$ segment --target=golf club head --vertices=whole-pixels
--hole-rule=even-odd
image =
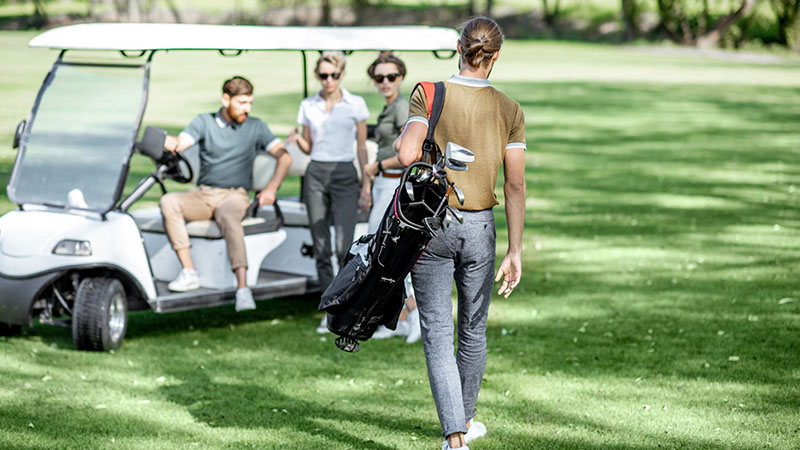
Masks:
[[[448,210],[446,213],[445,218],[445,227],[449,227],[449,226],[452,221],[453,217],[452,213]]]
[[[418,182],[423,183],[427,181],[431,178],[432,174],[430,170],[425,170],[418,176],[417,180]]]
[[[456,209],[452,207],[448,206],[448,213],[451,213],[461,225],[464,221],[464,218],[462,214]]]
[[[359,351],[360,345],[358,341],[349,337],[341,336],[336,338],[334,342],[337,347],[342,350],[350,353],[354,353]]]
[[[446,163],[446,166],[450,169],[456,171],[465,171],[468,169],[467,168],[466,164],[456,160],[452,159],[448,159]]]
[[[414,190],[413,185],[411,182],[407,181],[404,186],[406,194],[412,202],[415,201]]]
[[[438,232],[441,228],[441,221],[436,217],[428,217],[423,219],[423,223],[430,233],[434,236],[436,236]]]
[[[463,205],[465,200],[465,197],[463,193],[457,186],[453,185],[453,189],[455,193],[457,199],[461,205]]]
[[[452,142],[448,142],[446,146],[445,157],[445,163],[448,168],[455,171],[463,171],[467,170],[467,163],[473,162],[475,158],[474,153],[468,149]]]

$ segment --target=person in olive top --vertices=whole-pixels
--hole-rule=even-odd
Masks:
[[[288,172],[292,160],[282,143],[261,120],[249,116],[253,102],[253,86],[247,79],[237,76],[226,81],[223,86],[222,107],[217,112],[197,115],[177,137],[168,136],[164,146],[168,151],[180,152],[194,145],[199,145],[200,166],[197,189],[187,192],[168,193],[160,201],[166,232],[183,268],[177,278],[168,285],[170,290],[179,292],[199,288],[199,277],[194,267],[189,248],[190,244],[185,221],[215,219],[226,241],[229,259],[238,283],[236,294],[236,310],[255,309],[255,304],[245,278],[247,266],[243,228],[241,222],[250,203],[248,191],[251,187],[252,169],[257,150],[264,149],[277,160],[276,168],[268,186],[257,194],[260,205],[274,203],[278,189]]]
[[[451,196],[450,205],[459,208],[464,217],[463,225],[455,221],[433,238],[412,270],[413,281],[422,327],[422,337],[430,384],[445,439],[442,449],[467,448],[467,443],[486,434],[486,426],[474,420],[476,403],[486,364],[486,324],[494,280],[502,281],[498,294],[508,297],[521,280],[522,235],[525,213],[525,124],[522,110],[519,104],[491,86],[488,78],[500,54],[503,37],[498,25],[490,18],[480,17],[465,23],[457,45],[460,72],[445,82],[446,95],[442,113],[434,134],[436,142],[444,149],[450,141],[474,152],[475,159],[464,172],[448,171],[448,177],[463,191],[466,201],[462,206]],[[421,147],[428,129],[426,98],[423,91],[419,88],[411,95],[409,119],[398,143],[400,161],[406,166],[421,158]],[[496,241],[493,208],[498,203],[494,191],[498,170],[502,165],[504,176],[504,198],[508,232],[508,250],[499,267],[497,277],[493,277]],[[454,278],[458,294],[458,349],[454,355],[451,289]]]
[[[382,52],[376,60],[369,66],[367,73],[373,80],[377,89],[385,97],[386,105],[378,117],[375,132],[375,137],[378,147],[376,161],[365,166],[367,175],[374,177],[372,192],[373,205],[368,220],[368,233],[375,233],[388,206],[391,202],[403,172],[403,167],[398,160],[393,145],[403,128],[408,117],[408,103],[399,93],[399,88],[406,74],[405,63],[390,52]],[[372,339],[380,339],[396,336],[405,336],[407,344],[417,342],[421,336],[418,313],[410,275],[405,278],[405,288],[406,292],[405,307],[401,313],[395,331],[382,326],[373,334]]]

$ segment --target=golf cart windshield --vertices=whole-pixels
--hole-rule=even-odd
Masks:
[[[93,210],[104,212],[110,210],[116,201],[127,171],[127,167],[142,111],[147,78],[145,66],[72,64],[57,62],[43,85],[21,142],[20,151],[9,186],[8,195],[17,204],[35,204]]]

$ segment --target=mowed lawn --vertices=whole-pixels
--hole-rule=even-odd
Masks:
[[[796,56],[688,52],[674,49],[512,42],[506,45],[491,81],[522,104],[528,121],[527,179],[529,191],[522,284],[509,299],[494,298],[488,328],[489,358],[476,416],[488,426],[488,436],[469,445],[475,449],[795,449],[800,441],[800,290],[797,280],[800,250],[800,168],[800,62]],[[367,342],[356,355],[337,351],[330,337],[313,332],[321,316],[312,297],[260,301],[256,311],[236,314],[231,307],[168,315],[133,312],[124,346],[112,354],[73,351],[69,330],[37,325],[19,337],[0,338],[0,448],[165,448],[436,449],[442,445],[420,344],[407,345],[399,339]],[[175,52],[156,55],[146,122],[177,132],[198,112],[216,109],[222,79],[237,72],[252,78],[256,86],[256,112],[283,136],[293,127],[302,87],[298,54],[249,54],[236,58]],[[9,149],[14,125],[29,113],[39,83],[57,54],[24,47],[31,34],[2,33],[0,80],[0,184],[6,185],[15,154]],[[439,61],[426,54],[406,54],[410,72],[406,93],[414,80],[447,78],[455,69],[455,60]],[[351,57],[345,87],[366,97],[375,119],[382,105],[364,73],[372,54]],[[137,156],[128,187],[153,169],[151,163]],[[505,220],[498,207],[498,252],[505,251]],[[297,191],[298,180],[289,180],[283,194]],[[153,206],[159,197],[153,190],[142,204]],[[3,196],[2,212],[15,207]]]

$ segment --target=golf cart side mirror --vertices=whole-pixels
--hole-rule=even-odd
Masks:
[[[27,123],[24,119],[20,121],[16,128],[13,140],[13,144],[12,148],[16,150],[19,146]]]
[[[467,163],[473,162],[475,158],[473,152],[457,144],[450,142],[448,142],[446,146],[445,163],[448,168],[455,171],[465,171],[467,168]]]
[[[148,126],[145,131],[141,141],[136,144],[139,152],[158,161],[163,157],[165,140],[168,133],[164,130],[153,126]]]

